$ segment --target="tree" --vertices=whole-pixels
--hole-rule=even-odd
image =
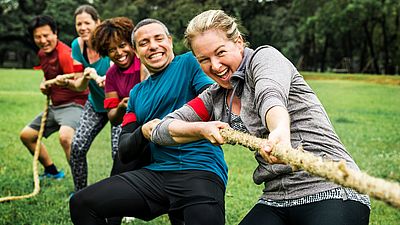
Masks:
[[[397,73],[400,62],[399,40],[400,24],[400,4],[398,0],[278,0],[274,1],[264,0],[172,0],[168,1],[160,0],[129,0],[125,1],[107,0],[91,0],[103,19],[119,16],[125,16],[136,22],[145,18],[155,18],[165,22],[173,36],[175,53],[179,54],[187,51],[182,42],[185,29],[189,20],[202,11],[209,9],[221,9],[235,17],[241,25],[240,29],[244,33],[252,48],[267,44],[274,46],[282,52],[301,69],[306,70],[378,73],[385,73],[392,74]],[[5,54],[12,52],[17,54],[22,66],[29,67],[33,64],[34,45],[26,33],[26,26],[32,17],[39,14],[47,14],[53,16],[59,24],[59,38],[68,44],[77,36],[73,19],[74,10],[81,4],[87,4],[89,0],[0,0],[0,11],[1,15],[0,26],[0,65],[4,65]]]

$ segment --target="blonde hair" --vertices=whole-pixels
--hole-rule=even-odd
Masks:
[[[184,39],[184,43],[188,48],[192,50],[191,46],[193,38],[198,35],[203,33],[209,30],[214,29],[223,31],[228,39],[234,42],[236,41],[238,37],[243,37],[242,33],[238,30],[238,25],[235,18],[228,16],[224,11],[220,10],[209,10],[203,12],[192,19],[189,23],[186,29]]]

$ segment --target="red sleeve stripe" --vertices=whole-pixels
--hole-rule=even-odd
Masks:
[[[74,72],[83,72],[84,70],[84,68],[82,64],[76,64],[78,65],[73,65],[73,68]]]
[[[208,112],[202,99],[198,97],[194,98],[194,99],[187,103],[196,113],[202,120],[203,121],[208,121],[210,120],[210,116]]]
[[[106,98],[104,101],[104,107],[105,109],[109,109],[116,108],[118,105],[120,101],[119,102],[119,98],[115,98],[117,97],[113,98]]]
[[[130,123],[138,121],[137,120],[135,113],[130,112],[124,115],[122,125],[121,125],[122,127]]]
[[[36,70],[41,70],[42,69],[41,65],[36,65],[38,66],[33,66],[33,69]]]

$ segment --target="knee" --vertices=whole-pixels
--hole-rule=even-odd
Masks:
[[[82,203],[81,199],[78,196],[76,192],[75,194],[71,196],[69,200],[69,204],[71,212],[72,212],[72,209],[77,209]]]
[[[88,150],[84,145],[82,145],[76,138],[72,138],[70,142],[70,151],[71,159],[76,159],[85,158]],[[61,138],[60,141],[61,143]]]
[[[214,203],[209,204],[196,204],[192,206],[187,207],[184,211],[185,217],[184,215],[185,221],[191,221],[188,223],[193,224],[210,224],[221,225],[225,224],[225,215],[224,208],[222,208],[216,203]],[[206,217],[203,215],[207,215]]]
[[[72,136],[68,134],[66,134],[60,133],[59,140],[59,141],[62,146],[70,148],[72,143]]]
[[[74,193],[76,194],[72,195],[69,201],[70,214],[72,221],[75,221],[77,217],[78,219],[80,214],[80,213],[84,211],[85,209],[84,203],[82,198],[78,193]]]
[[[20,133],[20,140],[25,144],[32,143],[36,142],[37,136],[37,134],[36,136],[34,131],[33,133],[33,129],[26,127],[22,129]]]

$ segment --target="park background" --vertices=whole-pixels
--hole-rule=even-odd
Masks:
[[[43,110],[45,99],[38,88],[43,72],[31,70],[37,63],[36,50],[26,31],[27,24],[35,15],[46,14],[53,16],[59,24],[59,38],[69,45],[76,36],[73,14],[78,5],[92,3],[98,10],[102,19],[118,16],[127,16],[135,22],[148,17],[160,19],[169,27],[174,39],[174,50],[177,55],[188,50],[181,43],[187,22],[195,15],[207,9],[222,9],[239,20],[252,49],[265,44],[274,46],[285,54],[301,71],[324,105],[339,136],[362,170],[372,175],[400,183],[400,125],[400,79],[399,72],[400,50],[400,2],[396,0],[288,0],[274,1],[252,0],[162,0],[140,0],[128,1],[106,0],[79,1],[67,0],[0,0],[0,68],[0,94],[0,197],[24,194],[33,190],[32,169],[32,158],[19,140],[19,131],[38,113]],[[63,167],[68,177],[61,181],[45,181],[41,183],[42,189],[39,195],[31,199],[0,203],[0,224],[69,224],[68,194],[73,188],[70,170],[55,135],[43,140],[56,164]],[[254,204],[263,188],[252,183],[252,172],[256,165],[252,152],[238,146],[225,145],[224,149],[229,169],[229,181],[226,198],[227,225],[236,225]],[[111,166],[109,126],[95,139],[88,156],[89,166],[89,182],[92,183],[108,176]],[[400,211],[379,201],[372,200],[371,224],[400,224]],[[147,223],[137,220],[130,224],[169,224],[165,216]]]

